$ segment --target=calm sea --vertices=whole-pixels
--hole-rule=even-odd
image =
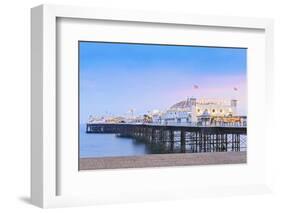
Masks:
[[[134,156],[138,155],[151,154],[149,148],[143,143],[137,142],[136,140],[129,138],[122,138],[118,137],[114,134],[85,134],[85,125],[80,125],[80,157],[98,157],[121,156]]]

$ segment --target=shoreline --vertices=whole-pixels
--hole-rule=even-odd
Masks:
[[[79,158],[79,170],[89,170],[110,169],[133,168],[163,167],[182,166],[208,165],[231,164],[243,164],[247,163],[247,151],[242,151],[240,152],[216,152],[194,153],[183,153],[161,154],[154,154],[139,156],[132,156],[110,157],[105,157],[97,158],[99,157],[89,158]]]

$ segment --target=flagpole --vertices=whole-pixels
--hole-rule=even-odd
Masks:
[[[234,100],[237,100],[238,101],[237,97],[238,99],[237,95],[238,89],[237,87],[233,87],[234,95]]]
[[[194,97],[192,97],[197,99],[198,98],[198,94],[196,94],[196,92],[199,88],[199,86],[195,84],[193,86],[194,93]]]

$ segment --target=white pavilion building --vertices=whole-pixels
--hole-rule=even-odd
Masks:
[[[209,99],[205,99],[187,98],[187,99],[179,102],[173,105],[167,110],[163,112],[159,112],[151,115],[152,117],[153,123],[166,124],[194,123],[210,122],[214,117],[217,121],[219,117],[220,118],[233,118],[237,116],[237,100],[227,100]]]

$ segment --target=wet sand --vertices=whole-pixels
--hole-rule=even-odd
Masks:
[[[169,154],[156,154],[140,156],[116,157],[90,158],[81,158],[79,164],[80,170],[106,169],[131,168],[159,167],[176,166],[206,165],[223,164],[241,164],[247,162],[247,152],[210,152],[208,153],[191,153]]]

